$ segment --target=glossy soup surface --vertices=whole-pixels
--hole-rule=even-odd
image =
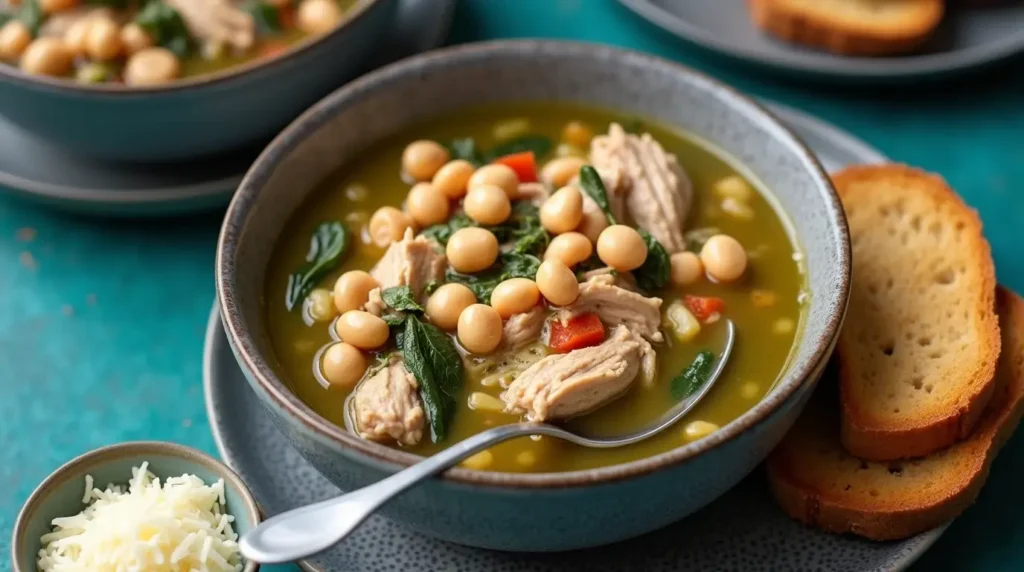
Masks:
[[[737,215],[723,211],[721,198],[711,187],[725,177],[743,174],[727,159],[687,135],[644,122],[639,129],[650,133],[670,152],[675,154],[694,183],[695,199],[686,228],[697,236],[710,227],[737,238],[750,254],[749,269],[739,282],[725,285],[703,280],[683,292],[669,285],[659,294],[664,300],[663,310],[683,294],[718,296],[726,302],[725,314],[735,322],[738,339],[726,372],[706,398],[683,421],[654,438],[632,446],[608,450],[586,449],[548,438],[513,440],[491,448],[486,470],[532,472],[580,470],[636,460],[673,449],[700,437],[691,422],[704,421],[721,427],[748,410],[766,394],[786,367],[800,325],[802,293],[805,283],[795,245],[774,206],[757,191],[748,202],[749,210]],[[329,289],[340,274],[351,269],[370,269],[385,251],[369,241],[364,227],[370,215],[382,205],[400,206],[411,186],[400,177],[400,159],[404,146],[415,139],[449,140],[471,136],[485,149],[495,144],[494,127],[508,119],[527,119],[529,133],[549,136],[557,145],[567,121],[584,121],[597,134],[604,133],[612,121],[636,127],[636,118],[601,110],[553,103],[508,105],[468,110],[412,128],[373,147],[329,178],[289,224],[271,261],[266,288],[267,318],[281,374],[300,398],[322,416],[344,427],[347,393],[324,388],[314,375],[312,364],[318,349],[331,341],[326,322],[307,324],[300,311],[287,311],[284,301],[288,273],[304,263],[312,230],[326,220],[342,220],[354,235],[349,258],[319,285]],[[645,426],[674,404],[668,388],[670,380],[682,372],[702,349],[720,351],[724,329],[721,323],[706,325],[691,343],[679,343],[666,327],[666,344],[656,344],[659,377],[651,389],[635,382],[624,396],[594,412],[567,422],[569,426],[594,434],[615,434]],[[463,395],[445,442],[432,443],[428,434],[409,451],[426,456],[488,427],[520,421],[515,415],[469,409],[468,395],[478,390],[497,397],[503,389],[486,378],[495,366],[467,359]],[[553,155],[538,160],[540,166]]]

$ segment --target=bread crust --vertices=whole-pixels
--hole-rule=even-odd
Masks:
[[[904,0],[909,6],[902,12],[883,19],[877,15],[857,13],[858,0],[846,0],[851,7],[847,10],[836,10],[819,4],[820,0],[748,0],[752,18],[761,29],[786,41],[825,49],[838,54],[854,56],[880,56],[906,53],[919,48],[939,26],[946,8],[942,0]]]
[[[767,461],[770,486],[778,504],[793,518],[833,533],[850,533],[880,541],[906,538],[937,527],[954,518],[975,501],[987,477],[992,461],[1018,425],[1024,412],[1024,300],[1000,286],[997,296],[1003,341],[997,392],[974,434],[967,440],[920,460],[891,463],[864,462],[846,453],[838,440],[835,419],[811,403],[795,426]]]
[[[976,425],[991,397],[994,385],[993,379],[1000,348],[999,326],[994,312],[995,270],[989,246],[983,236],[980,218],[937,176],[902,164],[850,167],[834,175],[833,180],[847,211],[854,208],[873,209],[876,203],[888,201],[898,192],[910,199],[925,199],[930,210],[945,217],[950,225],[962,225],[963,243],[956,246],[966,251],[968,284],[976,278],[977,300],[961,324],[958,317],[953,317],[951,327],[963,327],[976,336],[971,355],[943,371],[957,379],[955,399],[937,406],[921,407],[913,414],[907,411],[878,413],[878,405],[861,385],[873,367],[869,360],[886,359],[879,354],[864,355],[864,344],[856,338],[867,330],[882,336],[877,326],[858,323],[859,319],[870,320],[871,294],[863,291],[867,279],[857,280],[859,262],[855,252],[853,290],[847,320],[838,342],[842,403],[842,440],[845,447],[857,457],[874,460],[891,460],[923,456],[967,437]],[[861,229],[850,214],[852,240],[878,238],[883,221]],[[875,385],[895,390],[905,387],[908,379],[885,379]],[[884,239],[884,250],[896,252],[902,248],[895,235]],[[906,280],[924,280],[908,268]],[[904,336],[904,331],[883,332],[895,338]],[[887,254],[873,251],[872,257]],[[909,333],[911,326],[902,326]]]

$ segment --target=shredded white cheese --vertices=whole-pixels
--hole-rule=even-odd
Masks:
[[[209,486],[193,474],[170,478],[163,483],[147,470],[148,462],[133,469],[128,491],[109,483],[104,491],[93,487],[93,477],[86,476],[86,489],[83,498],[86,508],[76,516],[56,518],[52,521],[53,531],[40,537],[43,547],[38,554],[39,571],[68,572],[92,571],[99,572],[222,572],[243,570],[236,534],[232,529],[233,516],[225,513],[224,483],[222,479]]]

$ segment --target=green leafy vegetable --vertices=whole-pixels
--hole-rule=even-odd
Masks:
[[[478,300],[484,303],[489,301],[494,288],[503,281],[512,278],[525,278],[534,279],[541,262],[536,256],[529,254],[523,254],[512,251],[501,254],[497,262],[490,268],[480,273],[473,275],[462,274],[450,269],[446,273],[445,277],[447,282],[455,282],[465,285],[474,293]]]
[[[191,53],[195,46],[195,42],[179,13],[161,0],[150,0],[135,18],[135,22],[149,33],[155,43],[169,50],[180,58],[185,58]]]
[[[705,350],[698,353],[693,362],[678,376],[673,379],[670,384],[670,389],[672,398],[678,401],[686,398],[692,395],[706,383],[710,374],[715,358],[713,353]]]
[[[46,15],[38,1],[40,0],[23,0],[20,7],[16,8],[13,12],[0,13],[0,26],[1,26],[14,19],[21,21],[30,31],[33,37],[37,35],[46,17]]]
[[[670,258],[663,245],[646,231],[640,228],[639,233],[647,245],[648,253],[644,262],[640,267],[633,271],[637,284],[643,289],[649,292],[653,292],[663,287],[670,281]]]
[[[446,222],[433,225],[425,229],[422,234],[435,240],[442,245],[446,245],[448,240],[454,232],[462,228],[476,226],[476,224],[470,217],[465,214],[460,212],[450,217]]]
[[[391,308],[398,311],[405,312],[424,312],[425,310],[416,300],[411,288],[407,285],[402,285],[384,289],[381,293],[382,300]]]
[[[596,253],[589,258],[578,264],[574,268],[574,270],[577,280],[584,281],[584,275],[591,271],[603,268],[607,268],[607,264],[601,261]],[[609,269],[609,273],[614,276],[618,276],[618,271],[614,269]]]
[[[538,159],[547,155],[550,151],[552,147],[552,143],[551,139],[545,136],[537,135],[526,135],[498,145],[493,148],[485,155],[488,160],[492,160],[504,156],[527,151],[532,151],[534,155]]]
[[[428,296],[434,293],[442,284],[439,280],[431,280],[426,283],[424,289],[424,293]]]
[[[282,31],[283,27],[281,23],[278,10],[272,5],[264,0],[247,0],[242,6],[242,10],[251,16],[258,32],[262,34],[273,34]]]
[[[394,313],[389,314],[385,314],[381,316],[382,320],[390,327],[397,327],[403,325],[405,320],[405,315]]]
[[[468,161],[475,166],[480,166],[486,163],[487,161],[483,154],[478,149],[475,140],[472,138],[453,139],[447,146],[452,159],[460,159]]]
[[[406,319],[402,342],[402,350],[406,368],[416,379],[420,386],[420,394],[430,423],[432,440],[436,443],[445,439],[449,423],[456,407],[456,402],[461,389],[463,374],[461,359],[450,337],[434,326],[421,321],[414,315],[409,314]]]
[[[581,188],[602,210],[605,214],[609,224],[612,225],[617,224],[614,216],[611,210],[607,192],[602,180],[594,167],[585,164],[580,170],[579,177]]]
[[[297,271],[289,276],[285,302],[288,310],[292,310],[296,307],[300,307],[302,302],[319,280],[337,266],[346,250],[348,241],[348,233],[340,222],[324,222],[316,228],[310,242],[310,249],[307,255],[307,264]]]

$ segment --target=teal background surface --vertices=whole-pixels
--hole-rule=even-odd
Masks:
[[[221,213],[185,218],[132,222],[70,216],[3,200],[0,208],[0,570],[8,569],[10,533],[17,511],[38,482],[69,458],[108,443],[141,439],[173,440],[216,454],[204,409],[201,374],[203,335],[213,296],[214,251]],[[601,42],[653,53],[699,68],[751,94],[773,99],[816,115],[859,136],[894,159],[942,174],[982,215],[1001,283],[1024,293],[1024,263],[1019,252],[1024,215],[1024,61],[947,81],[886,87],[794,83],[712,57],[651,26],[612,0],[460,0],[451,39],[452,43],[512,37],[561,38]],[[996,462],[979,502],[962,515],[914,569],[1017,570],[1024,568],[1024,487],[1024,436],[1014,437]],[[281,572],[292,567],[265,567],[271,572]]]

